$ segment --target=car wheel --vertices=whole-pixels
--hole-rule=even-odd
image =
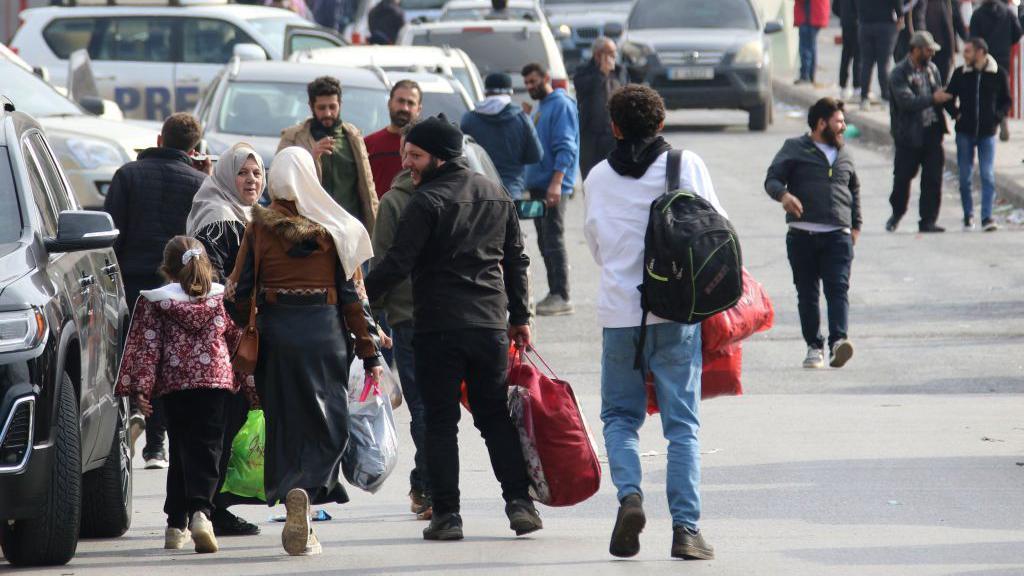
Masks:
[[[749,130],[761,132],[767,130],[772,110],[772,102],[769,97],[766,101],[749,111],[749,115],[748,126]]]
[[[77,547],[81,514],[82,479],[80,431],[78,405],[70,378],[65,372],[61,378],[57,393],[57,416],[53,466],[51,471],[48,491],[39,516],[31,519],[19,520],[1,527],[2,535],[0,539],[5,557],[11,564],[19,566],[58,565],[66,564],[73,557]]]
[[[83,486],[89,497],[83,503],[81,530],[82,537],[119,537],[130,528],[132,513],[132,467],[128,426],[129,414],[128,399],[120,398],[117,427],[107,459],[101,468],[86,473],[83,479]]]

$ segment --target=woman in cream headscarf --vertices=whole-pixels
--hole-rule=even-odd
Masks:
[[[340,481],[342,455],[348,441],[348,413],[346,395],[349,360],[345,334],[355,334],[352,350],[363,360],[364,370],[379,379],[381,360],[371,330],[376,330],[368,306],[358,297],[352,276],[372,254],[369,237],[362,224],[333,201],[318,181],[312,157],[305,149],[289,146],[276,155],[268,182],[272,204],[267,208],[254,207],[227,290],[236,307],[236,322],[248,322],[249,302],[255,290],[260,338],[255,382],[266,417],[265,478],[267,503],[285,500],[288,515],[282,534],[283,547],[291,555],[318,554],[321,547],[310,527],[310,503],[348,502],[348,496]]]

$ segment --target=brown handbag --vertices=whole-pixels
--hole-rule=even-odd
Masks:
[[[257,364],[259,349],[259,332],[256,324],[257,306],[257,296],[258,292],[257,283],[259,278],[260,254],[258,247],[258,234],[255,227],[251,236],[252,240],[252,249],[254,253],[254,273],[248,323],[244,329],[234,353],[231,358],[233,369],[244,374],[254,374]]]

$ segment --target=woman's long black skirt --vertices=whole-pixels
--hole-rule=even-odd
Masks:
[[[337,307],[328,305],[295,305],[263,304],[259,313],[260,344],[255,380],[265,415],[266,429],[265,460],[265,487],[268,505],[283,501],[289,490],[299,488],[306,490],[313,504],[332,502],[344,503],[350,500],[342,483],[341,461],[349,436],[347,400],[348,358],[343,330]]]

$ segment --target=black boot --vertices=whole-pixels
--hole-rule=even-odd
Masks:
[[[609,550],[612,555],[618,557],[631,557],[637,555],[640,549],[639,536],[645,526],[646,520],[642,505],[642,497],[638,494],[630,494],[623,499],[620,505],[612,535]]]
[[[463,533],[461,516],[457,513],[449,513],[433,516],[429,524],[423,531],[424,540],[449,541],[463,539]]]
[[[510,522],[510,528],[515,531],[517,536],[528,534],[539,530],[543,528],[543,524],[538,512],[531,501],[524,499],[514,499],[507,503],[505,510]]]

